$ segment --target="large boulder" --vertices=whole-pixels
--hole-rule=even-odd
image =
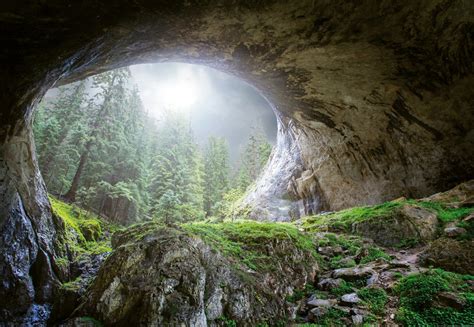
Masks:
[[[427,250],[420,255],[420,263],[425,266],[432,266],[459,273],[474,275],[474,240],[468,240],[460,241],[449,238],[441,238],[432,242]]]
[[[474,179],[469,181],[462,183],[451,189],[445,192],[437,193],[422,200],[440,202],[452,207],[457,207],[474,206]]]
[[[317,267],[314,256],[296,247],[291,238],[277,240],[270,245],[274,252],[262,253],[260,255],[274,256],[274,268],[263,271],[250,269],[234,257],[225,256],[209,246],[199,238],[181,229],[161,226],[154,224],[144,224],[118,234],[114,239],[115,249],[103,265],[85,297],[85,301],[76,315],[91,316],[107,325],[121,326],[130,325],[182,325],[201,326],[214,325],[224,321],[233,321],[240,325],[255,325],[259,322],[270,322],[283,321],[292,315],[293,309],[292,305],[283,300],[297,288],[302,288],[306,283],[314,280]],[[287,254],[286,258],[280,255],[283,251]]]
[[[389,214],[378,217],[374,217],[360,222],[354,223],[352,227],[354,233],[373,239],[375,243],[384,246],[401,246],[420,243],[425,243],[435,238],[437,233],[438,221],[436,214],[428,209],[413,205],[406,204],[392,210]]]

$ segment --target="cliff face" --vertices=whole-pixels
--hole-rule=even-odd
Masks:
[[[234,1],[231,5],[226,1],[119,1],[82,1],[80,5],[55,2],[28,4],[17,2],[2,5],[0,16],[2,47],[0,51],[1,82],[0,143],[0,210],[3,253],[21,253],[18,259],[1,258],[1,271],[12,277],[12,284],[0,288],[0,297],[23,298],[14,294],[28,294],[18,309],[44,301],[50,281],[34,282],[27,268],[39,262],[54,280],[48,259],[53,253],[54,229],[43,183],[37,167],[30,133],[31,115],[37,102],[48,88],[112,68],[141,62],[181,61],[208,65],[238,76],[255,86],[274,106],[281,120],[279,144],[265,173],[248,199],[259,219],[286,219],[290,216],[322,210],[333,210],[358,204],[373,203],[400,196],[422,196],[448,187],[473,175],[474,101],[472,66],[473,57],[474,5],[471,1],[426,0],[422,1]]]

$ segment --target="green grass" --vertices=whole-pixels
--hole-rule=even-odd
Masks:
[[[382,204],[373,206],[356,207],[344,210],[329,214],[318,215],[305,218],[303,222],[303,227],[309,231],[324,230],[328,228],[335,230],[345,231],[348,232],[353,223],[363,221],[375,217],[382,217],[387,216],[395,209],[403,205],[403,202],[386,202]]]
[[[444,271],[440,269],[435,269],[424,273],[408,276],[401,279],[395,289],[395,293],[399,295],[400,299],[400,307],[396,318],[399,323],[405,326],[446,326],[450,325],[461,326],[467,326],[474,325],[474,296],[469,285],[467,283],[468,280],[474,280],[474,276],[458,274]],[[439,292],[447,291],[455,293],[466,301],[466,307],[462,310],[455,310],[454,308],[434,307],[433,302]]]
[[[415,205],[434,211],[437,215],[438,219],[443,222],[451,222],[462,218],[474,212],[474,208],[451,208],[440,202],[433,202],[414,200],[406,200],[402,201],[390,201],[378,205],[370,206],[356,207],[339,211],[334,213],[311,216],[303,218],[303,227],[309,231],[325,231],[350,232],[351,226],[355,223],[378,217],[387,217],[396,209],[406,204]]]
[[[376,247],[369,247],[368,251],[368,255],[362,258],[360,262],[361,264],[365,264],[376,260],[382,258],[382,259],[391,260],[391,257],[387,254],[381,249]]]
[[[366,303],[368,307],[371,312],[377,315],[383,315],[385,311],[385,304],[387,303],[388,299],[387,293],[381,288],[371,287],[372,288],[365,287],[357,292],[358,296]]]
[[[440,220],[443,222],[449,222],[457,220],[467,216],[474,212],[474,208],[462,207],[464,208],[454,208],[448,207],[444,204],[440,202],[434,202],[411,200],[406,201],[411,204],[415,204],[422,207],[429,209],[435,212]]]
[[[330,293],[337,296],[342,296],[342,295],[354,292],[353,288],[354,286],[351,282],[347,282],[343,280],[340,286],[338,287],[336,287],[330,290]]]
[[[317,255],[312,237],[299,231],[295,226],[285,223],[275,223],[251,221],[238,221],[240,222],[206,223],[200,222],[183,224],[182,228],[191,234],[200,237],[211,246],[226,255],[237,258],[250,269],[257,270],[268,270],[272,268],[276,260],[267,255],[268,250],[266,247],[282,240],[288,240],[292,242],[296,248],[305,251],[311,256],[317,259]]]

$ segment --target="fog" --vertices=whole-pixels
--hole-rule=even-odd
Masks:
[[[229,143],[231,161],[235,161],[238,156],[240,149],[245,143],[251,131],[252,126],[261,125],[269,142],[275,144],[277,128],[276,118],[268,102],[251,86],[237,78],[204,66],[178,63],[164,63],[160,64],[147,64],[131,66],[132,75],[138,87],[144,105],[149,114],[159,119],[161,114],[164,110],[178,110],[189,116],[198,143],[203,144],[210,135],[225,137]]]

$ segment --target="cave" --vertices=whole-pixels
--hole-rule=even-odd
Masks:
[[[375,204],[401,197],[417,198],[445,190],[474,176],[474,94],[473,90],[474,26],[474,3],[463,1],[328,1],[312,0],[291,2],[275,0],[251,1],[137,1],[34,2],[9,1],[1,5],[0,24],[2,32],[0,138],[0,248],[0,264],[3,281],[0,290],[0,320],[8,321],[14,316],[32,314],[36,304],[50,303],[55,282],[55,273],[50,261],[54,253],[53,243],[57,233],[45,187],[37,164],[31,129],[31,120],[35,107],[48,89],[116,68],[142,63],[181,62],[205,65],[238,77],[255,87],[274,106],[279,122],[277,148],[267,169],[246,201],[254,207],[253,218],[258,220],[289,221],[301,210],[307,214],[338,210],[354,206]]]

